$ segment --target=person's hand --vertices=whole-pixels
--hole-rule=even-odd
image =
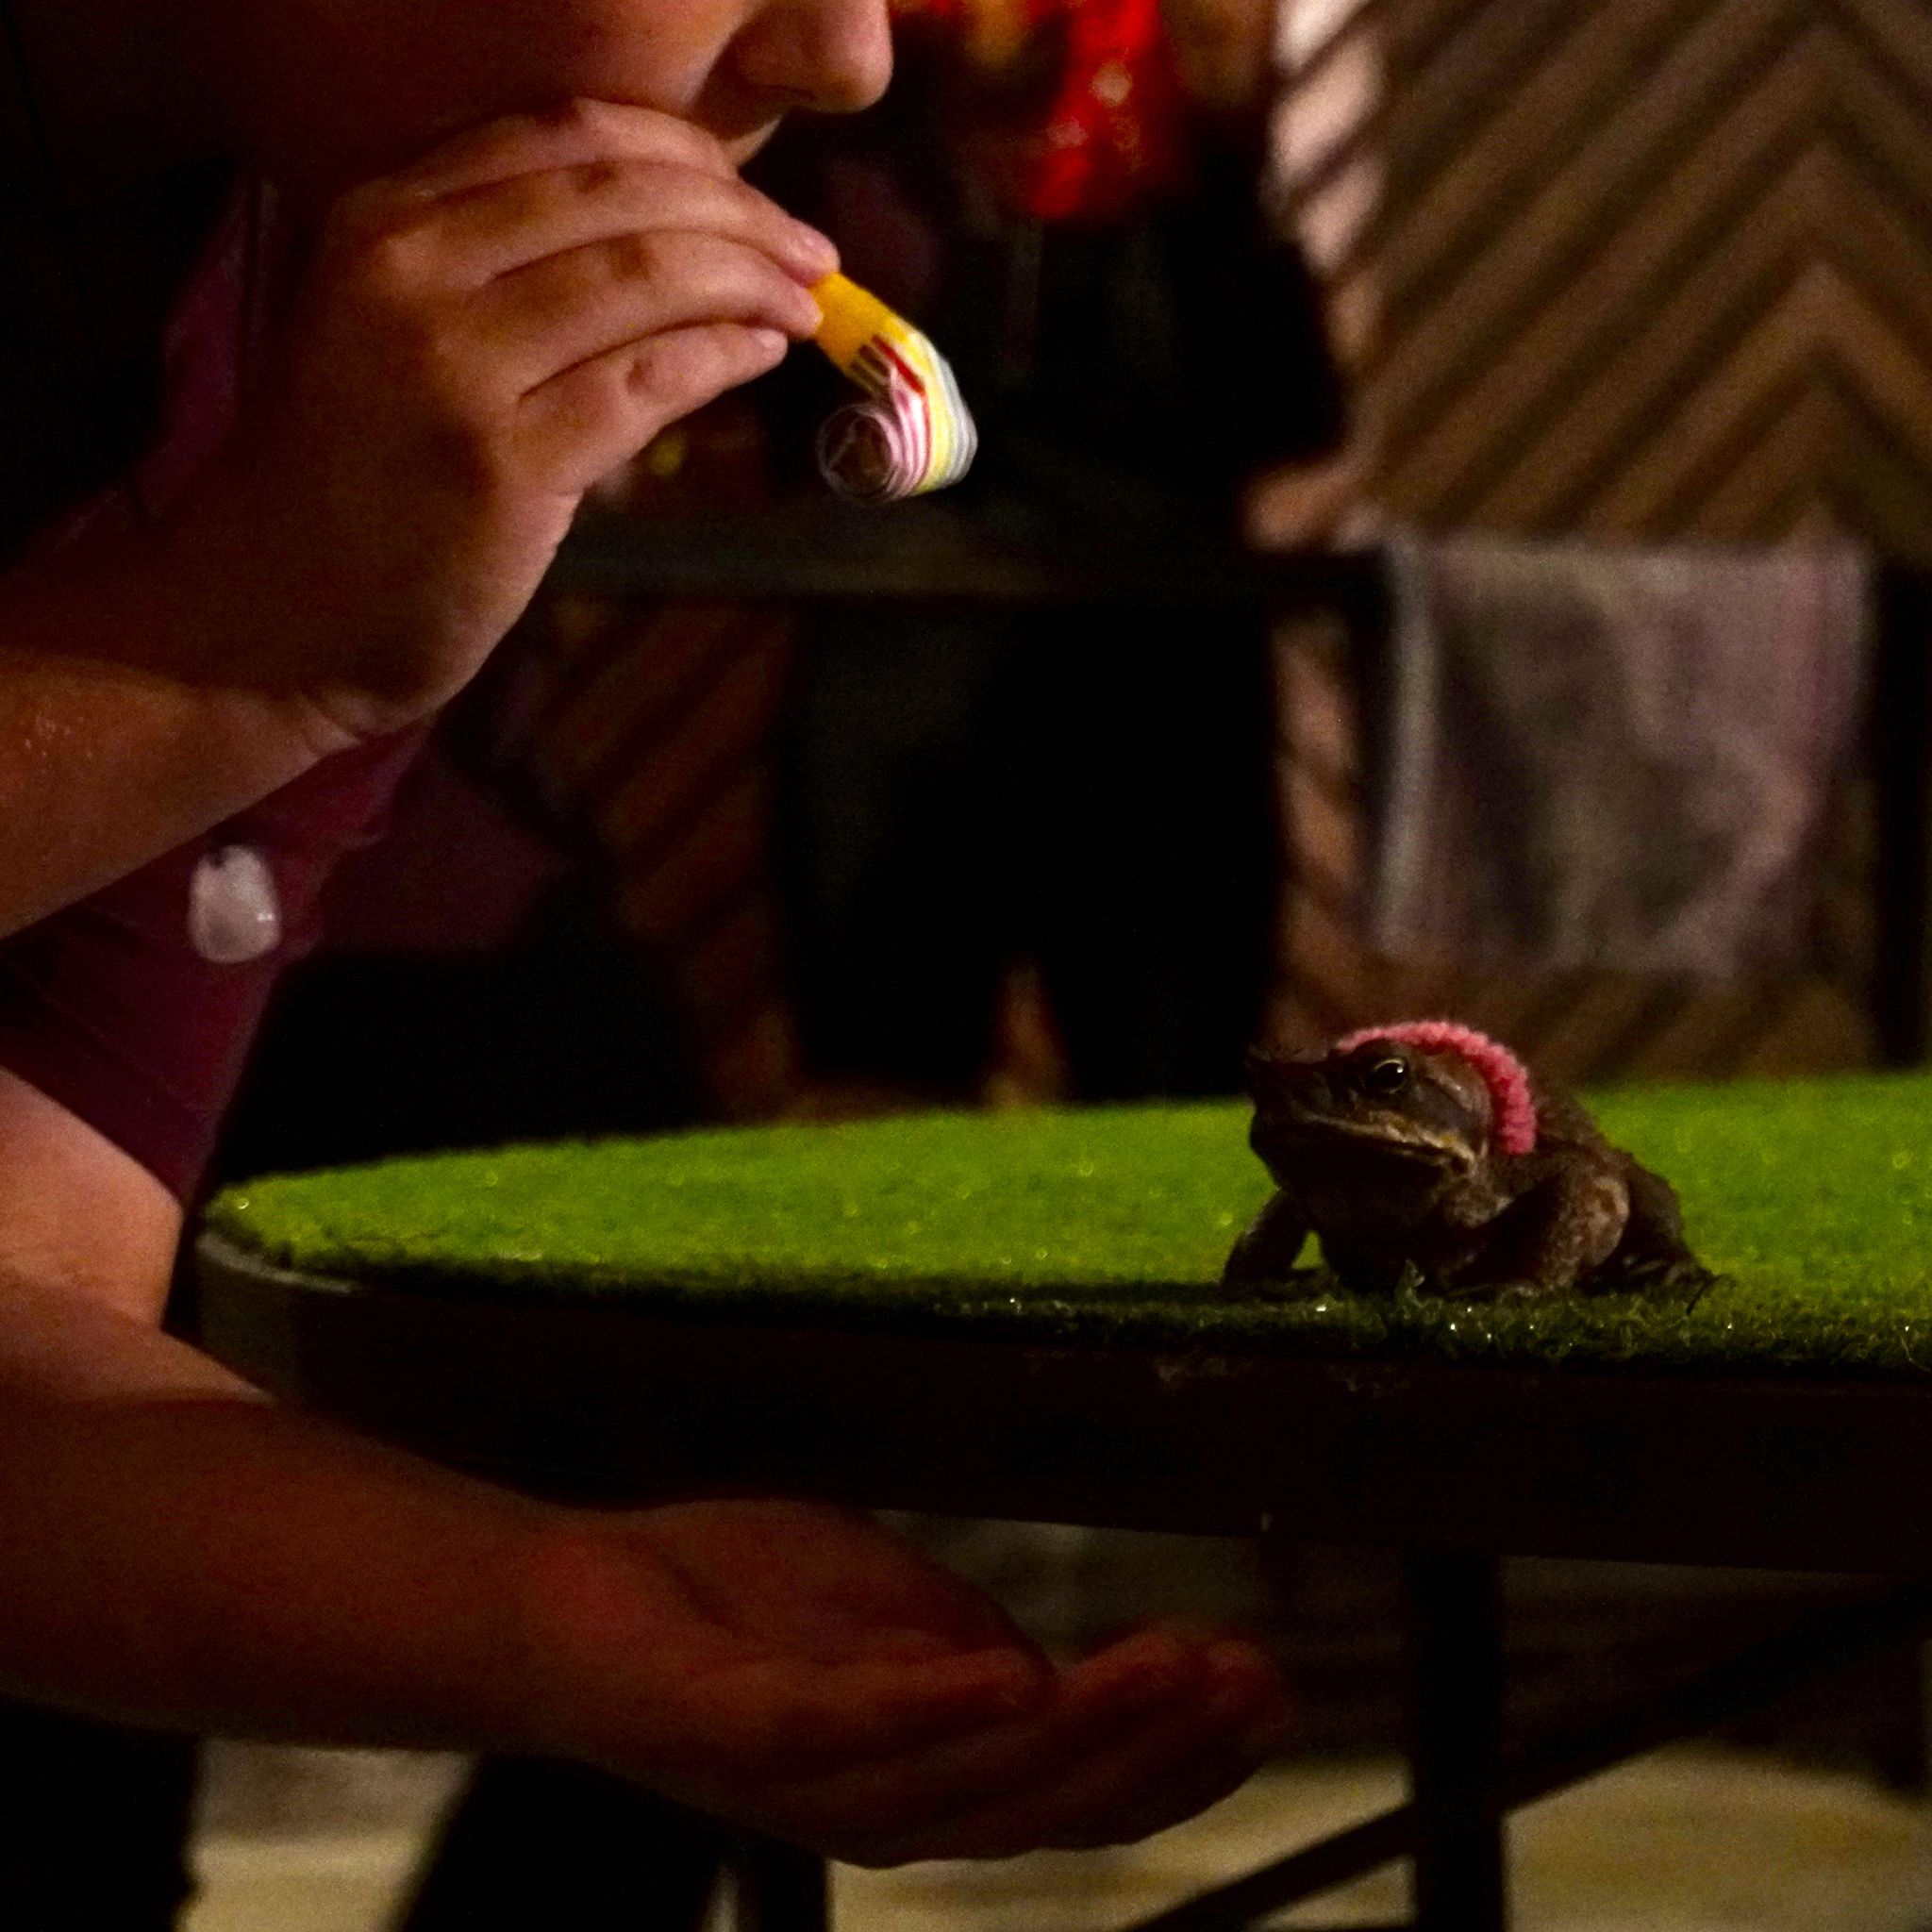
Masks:
[[[413,722],[459,690],[525,608],[588,488],[689,410],[770,369],[820,321],[808,286],[837,264],[832,244],[742,182],[713,137],[673,117],[639,108],[579,101],[552,114],[510,119],[455,139],[412,169],[348,192],[331,211],[308,265],[295,312],[240,434],[169,523],[170,588],[206,658],[199,675],[289,689],[326,737],[347,742]]]
[[[682,1505],[572,1526],[537,1568],[527,1634],[538,1673],[556,1688],[535,1727],[555,1750],[598,1763],[703,1810],[853,1863],[879,1866],[923,1858],[1003,1857],[1036,1848],[1089,1846],[1136,1840],[1191,1816],[1241,1784],[1280,1739],[1283,1691],[1273,1665],[1252,1643],[1150,1628],[1057,1671],[984,1595],[864,1516],[802,1504],[751,1502]]]

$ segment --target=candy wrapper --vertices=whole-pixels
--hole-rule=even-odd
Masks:
[[[842,275],[832,275],[812,288],[824,317],[815,341],[835,366],[866,392],[867,400],[840,408],[823,425],[816,443],[819,466],[828,484],[854,501],[888,503],[946,487],[963,477],[976,452],[977,433],[950,368],[926,337]]]

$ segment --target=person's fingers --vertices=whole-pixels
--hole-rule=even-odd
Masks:
[[[1082,1819],[1065,1821],[1045,1840],[1045,1849],[1078,1850],[1133,1843],[1183,1824],[1225,1799],[1248,1781],[1274,1753],[1274,1744],[1244,1734],[1231,1743],[1219,1734],[1193,1755],[1165,1767],[1155,1786],[1111,1807],[1096,1807]],[[1013,1841],[1010,1828],[1005,1835],[1006,1842]],[[1024,1828],[1024,1819],[1012,1821]]]
[[[919,1656],[801,1667],[794,1659],[774,1657],[739,1666],[707,1682],[690,1722],[691,1749],[715,1774],[735,1774],[775,1785],[814,1781],[829,1774],[851,1775],[852,1767],[897,1761],[969,1733],[1010,1724],[1051,1693],[1050,1674],[1027,1652],[1004,1648],[945,1657]]]
[[[671,331],[715,322],[775,329],[792,338],[807,338],[817,327],[821,311],[808,291],[759,250],[709,235],[672,231],[631,235],[573,250],[501,278],[476,302],[473,316],[502,379],[523,395],[600,356]]]
[[[1037,1786],[1066,1769],[1154,1725],[1198,1699],[1207,1670],[1203,1646],[1174,1633],[1157,1631],[1140,1634],[1060,1674],[1050,1698],[1035,1713],[903,1755],[890,1763],[859,1761],[842,1769],[831,1764],[810,1791],[796,1792],[797,1801],[827,1818],[874,1818],[885,1829],[928,1829],[933,1822],[980,1805],[991,1795]]]
[[[1130,1773],[1125,1792],[1111,1801],[1106,1792],[1092,1791],[1081,1808],[1066,1810],[1046,1843],[1054,1848],[1075,1849],[1135,1841],[1191,1818],[1238,1789],[1284,1743],[1291,1730],[1289,1707],[1276,1673],[1252,1657],[1233,1664],[1224,1656],[1208,1714],[1211,1728],[1200,1749],[1136,1784]]]
[[[1004,1857],[1040,1846],[1077,1846],[1118,1842],[1178,1822],[1243,1782],[1257,1762],[1257,1729],[1275,1717],[1279,1688],[1248,1661],[1220,1652],[1197,1692],[1113,1734],[1093,1738],[1085,1755],[1057,1762],[1027,1782],[989,1793],[982,1802],[883,1833],[874,1848],[884,1862],[901,1862],[912,1857]]]
[[[737,173],[722,143],[706,130],[670,114],[625,104],[576,97],[542,111],[509,116],[454,136],[413,164],[375,185],[418,199],[442,198],[524,175],[615,159],[656,161],[730,177]]]
[[[455,272],[471,287],[565,251],[658,229],[686,229],[716,234],[763,251],[800,282],[812,283],[838,267],[838,252],[827,239],[741,181],[688,166],[650,160],[607,158],[513,177],[448,200],[439,209],[440,233]]]
[[[781,331],[721,322],[678,329],[619,349],[566,373],[524,399],[521,433],[529,458],[531,482],[562,495],[580,494],[636,455],[663,428],[716,397],[768,372],[781,362],[792,344]]]

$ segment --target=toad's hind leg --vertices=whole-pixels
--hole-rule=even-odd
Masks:
[[[1671,1183],[1626,1156],[1624,1177],[1631,1207],[1624,1236],[1606,1268],[1606,1274],[1628,1277],[1641,1285],[1702,1290],[1716,1278],[1696,1257],[1686,1241],[1680,1202]]]

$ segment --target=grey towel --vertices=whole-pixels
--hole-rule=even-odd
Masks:
[[[1802,957],[1816,889],[1812,861],[1833,787],[1857,734],[1869,670],[1873,597],[1869,563],[1845,546],[1751,553],[1712,548],[1642,549],[1400,536],[1390,546],[1393,604],[1391,666],[1370,732],[1381,743],[1367,915],[1373,943],[1394,956],[1428,952],[1510,971],[1603,970],[1719,977]]]

